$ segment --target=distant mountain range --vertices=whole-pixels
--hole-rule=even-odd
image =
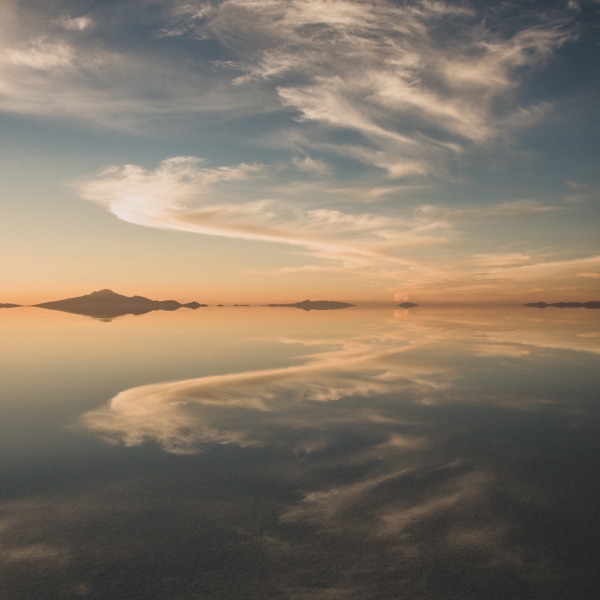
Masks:
[[[87,295],[56,301],[37,304],[36,307],[67,312],[100,318],[112,318],[128,314],[139,315],[158,310],[173,311],[183,307],[193,309],[208,305],[193,302],[182,304],[174,300],[158,301],[139,296],[128,297],[116,293],[108,289],[104,289]]]
[[[586,302],[561,302],[549,304],[545,302],[538,302],[525,304],[524,306],[528,307],[541,308],[551,307],[562,308],[581,308],[596,309],[600,309],[600,301],[588,301]]]
[[[16,304],[4,303],[0,303],[0,308],[9,308],[20,307],[21,305]]]
[[[407,309],[419,306],[420,305],[410,302],[405,302],[398,304],[398,306],[403,308]]]
[[[330,310],[348,308],[356,305],[342,302],[330,301],[315,301],[305,300],[305,301],[289,304],[268,304],[267,307],[291,307],[301,309],[306,311],[315,310]]]

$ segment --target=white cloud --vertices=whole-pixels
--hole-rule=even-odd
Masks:
[[[243,74],[232,79],[238,85],[263,82],[267,86],[272,86],[283,104],[297,111],[301,120],[315,122],[329,129],[350,129],[362,134],[370,146],[395,157],[397,162],[425,164],[449,150],[457,151],[470,145],[488,142],[512,129],[526,126],[538,113],[538,107],[520,107],[513,98],[522,77],[517,71],[542,65],[569,37],[565,17],[550,19],[540,16],[537,23],[504,37],[484,24],[478,11],[441,2],[422,2],[404,5],[380,0],[368,3],[349,0],[227,0],[205,12],[201,22],[183,21],[197,32],[217,38],[235,55],[238,68]],[[387,168],[392,177],[404,177],[409,171],[390,168],[368,158],[366,154],[360,159],[381,168]],[[447,40],[440,31],[445,26],[454,27],[454,34]],[[337,149],[343,153],[343,143]]]
[[[261,164],[213,167],[196,157],[175,157],[165,160],[153,171],[134,165],[117,166],[73,184],[81,197],[105,207],[117,217],[132,224],[163,229],[283,244],[306,249],[307,263],[275,269],[274,273],[323,272],[351,274],[365,282],[418,299],[443,292],[445,298],[478,300],[484,295],[494,294],[495,300],[511,302],[515,293],[526,299],[523,282],[530,279],[540,290],[549,289],[553,294],[570,279],[575,290],[579,274],[599,265],[595,257],[553,261],[556,253],[535,251],[472,253],[467,235],[474,224],[520,219],[535,219],[558,210],[533,200],[524,200],[464,208],[427,205],[413,206],[387,202],[365,212],[364,205],[380,194],[394,196],[394,188],[369,187],[370,179],[358,180],[354,189],[341,188],[329,178],[320,181],[312,163],[309,180],[304,160],[270,166]],[[450,248],[441,262],[438,251],[430,258],[423,258],[423,253],[443,244]],[[463,247],[465,254],[455,250]]]
[[[472,259],[475,264],[488,267],[493,267],[517,265],[529,262],[532,258],[528,255],[516,252],[518,253],[494,253],[474,255]]]
[[[531,217],[555,211],[556,207],[542,205],[538,201],[532,200],[515,200],[515,201],[499,203],[486,206],[480,206],[465,208],[451,208],[444,206],[421,205],[416,210],[426,218],[444,220],[451,222],[470,221],[497,217],[510,218]]]
[[[412,294],[417,285],[433,286],[435,277],[463,289],[490,285],[497,265],[447,260],[443,271],[436,260],[408,258],[405,250],[457,242],[465,238],[464,225],[477,220],[533,218],[560,209],[532,199],[467,207],[434,199],[401,197],[407,190],[422,190],[435,178],[449,178],[449,169],[475,150],[490,152],[519,129],[544,116],[548,104],[518,102],[527,74],[543,66],[574,34],[569,20],[574,13],[530,12],[511,24],[511,32],[489,21],[476,6],[424,1],[400,3],[383,0],[227,0],[217,3],[190,1],[134,4],[112,14],[111,30],[118,38],[133,10],[153,25],[137,32],[144,43],[119,44],[106,37],[105,14],[91,9],[86,16],[70,17],[64,7],[25,8],[18,2],[7,0],[0,8],[0,111],[89,122],[98,127],[140,131],[160,116],[169,127],[200,113],[212,112],[247,118],[260,112],[268,124],[263,133],[230,123],[223,144],[234,138],[238,150],[252,145],[285,151],[277,164],[258,166],[255,149],[246,164],[216,168],[172,157],[153,171],[129,164],[78,184],[82,196],[107,207],[121,219],[145,226],[283,243],[309,249],[312,258],[337,259],[337,264],[294,265],[293,269],[337,269],[341,263],[353,273],[368,276]],[[572,190],[578,200],[589,188]],[[203,54],[209,39],[211,52]]]
[[[307,155],[307,156],[301,158],[297,156],[293,157],[292,162],[299,170],[319,175],[328,175],[331,171],[327,164],[321,160],[316,160]]]
[[[97,26],[92,16],[71,18],[59,15],[53,19],[51,6],[43,8],[25,7],[13,0],[6,0],[0,4],[0,111],[87,123],[97,127],[140,132],[142,123],[159,116],[187,116],[208,111],[220,112],[235,110],[234,105],[259,112],[269,105],[266,98],[261,98],[261,108],[243,91],[235,95],[222,93],[223,79],[206,69],[201,72],[185,68],[160,48],[149,49],[150,44],[141,49],[129,44],[126,49],[105,38],[105,28]],[[92,28],[96,29],[94,36],[77,35]],[[145,3],[140,3],[132,8],[144,12]],[[124,14],[117,10],[114,14],[115,21]]]
[[[600,196],[600,192],[597,188],[574,181],[569,180],[565,182],[567,186],[573,190],[573,192],[564,196],[564,200],[569,203],[579,203],[591,200],[597,200]]]
[[[204,166],[203,160],[193,157],[175,157],[162,162],[156,170],[148,171],[138,166],[130,165],[108,169],[96,177],[75,183],[81,197],[105,206],[120,219],[143,226],[254,240],[277,242],[308,248],[318,255],[351,263],[367,264],[392,262],[400,266],[403,262],[393,253],[398,249],[442,241],[448,236],[450,228],[436,219],[430,223],[420,215],[403,218],[367,213],[350,213],[317,202],[297,201],[304,196],[304,189],[278,183],[275,169],[262,165],[245,165],[211,168]]]
[[[85,17],[74,17],[76,18],[63,17],[54,21],[58,25],[68,30],[77,31],[82,31],[93,27],[93,21],[91,18],[83,16]]]
[[[479,11],[442,2],[422,1],[404,5],[384,0],[228,0],[213,4],[187,0],[183,2],[157,2],[154,7],[155,29],[147,34],[153,43],[140,49],[129,45],[123,49],[102,38],[101,15],[70,17],[63,14],[46,21],[47,14],[24,13],[16,2],[8,2],[2,15],[0,56],[4,57],[4,67],[0,63],[0,110],[90,120],[108,127],[131,126],[145,116],[163,114],[184,116],[194,112],[234,110],[245,115],[287,107],[289,117],[315,126],[302,129],[297,141],[312,152],[335,130],[351,130],[360,136],[353,141],[330,143],[330,150],[386,171],[393,179],[430,173],[436,165],[474,145],[489,143],[539,116],[539,106],[520,106],[515,98],[525,69],[539,67],[571,36],[565,15],[552,18],[539,14],[508,36],[486,26]],[[216,41],[220,56],[203,57],[194,41],[182,47],[189,63],[169,51],[167,38],[175,36]],[[97,36],[73,36],[95,26]],[[148,4],[140,3],[134,7],[143,16]],[[23,69],[36,69],[41,72],[34,78]],[[453,28],[453,36],[443,34],[446,27]],[[114,18],[126,18],[118,10]]]
[[[564,260],[539,260],[532,264],[516,266],[511,265],[499,268],[497,272],[511,273],[512,277],[531,277],[533,273],[537,276],[543,276],[545,272],[552,272],[563,275],[567,273],[575,275],[577,271],[583,267],[595,267],[600,266],[600,255]]]
[[[5,49],[2,55],[2,62],[11,66],[24,67],[41,71],[51,71],[68,69],[74,67],[75,52],[74,48],[64,42],[53,43],[43,38],[39,38],[29,42],[24,48],[9,48]]]

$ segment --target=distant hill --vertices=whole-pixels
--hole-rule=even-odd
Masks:
[[[21,305],[16,304],[4,303],[0,303],[0,308],[9,308],[20,307]]]
[[[106,289],[83,296],[56,301],[37,304],[36,307],[67,312],[100,318],[112,318],[128,314],[139,315],[158,310],[174,311],[182,307],[193,309],[208,305],[193,302],[182,304],[174,300],[158,301],[139,296],[127,297]]]
[[[305,301],[289,304],[268,304],[267,307],[289,307],[298,308],[306,311],[315,310],[330,310],[348,308],[356,305],[342,302],[330,301],[315,301],[305,300]]]
[[[561,302],[549,304],[545,302],[538,302],[525,304],[524,306],[528,307],[541,308],[551,307],[562,308],[581,308],[596,309],[600,309],[600,301],[588,301],[586,302]]]
[[[405,302],[398,304],[398,306],[403,308],[407,309],[419,306],[420,305],[410,302]]]

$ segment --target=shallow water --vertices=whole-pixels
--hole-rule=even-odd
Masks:
[[[0,596],[3,600],[72,598],[123,599],[355,599],[376,598],[429,599],[600,598],[600,435],[600,315],[596,311],[557,309],[349,309],[323,312],[253,307],[210,308],[116,318],[110,322],[31,308],[0,310]]]

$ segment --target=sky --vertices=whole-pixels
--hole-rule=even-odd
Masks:
[[[36,303],[110,288],[120,293],[205,302],[295,302],[306,298],[374,302],[518,304],[533,301],[581,301],[600,299],[600,1],[289,0],[1,0],[0,7],[0,302]]]

